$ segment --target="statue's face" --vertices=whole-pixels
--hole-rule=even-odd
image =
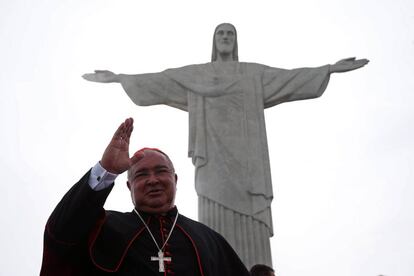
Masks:
[[[217,29],[215,33],[215,38],[216,48],[219,54],[231,54],[234,48],[236,32],[232,25],[228,24],[221,24]]]
[[[141,210],[150,213],[164,213],[174,207],[174,202],[176,191],[176,183],[177,177],[171,164],[163,154],[156,151],[144,151],[144,157],[135,164],[130,170],[128,182],[128,187],[131,192],[131,196],[137,210]]]

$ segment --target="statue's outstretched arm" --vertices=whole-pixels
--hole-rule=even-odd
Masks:
[[[89,81],[97,82],[106,83],[120,82],[120,76],[110,71],[106,70],[95,70],[94,73],[89,73],[82,75],[83,78]]]
[[[360,59],[356,60],[355,57],[353,57],[349,58],[343,59],[330,66],[330,73],[339,73],[346,72],[361,68],[362,67],[366,65],[369,61],[368,59]]]

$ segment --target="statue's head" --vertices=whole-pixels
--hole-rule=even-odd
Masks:
[[[236,28],[232,24],[228,23],[222,23],[217,26],[214,32],[213,41],[212,62],[217,60],[218,55],[226,55],[231,56],[232,61],[238,61],[238,56],[237,35]]]

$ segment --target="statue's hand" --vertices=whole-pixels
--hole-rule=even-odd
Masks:
[[[131,134],[133,130],[133,118],[128,118],[120,125],[114,134],[102,157],[101,162],[102,167],[111,173],[120,174],[124,172],[129,169],[132,165],[138,161],[140,157],[135,155],[131,158],[129,158],[129,145]]]
[[[330,65],[330,72],[333,73],[338,73],[350,71],[361,68],[362,67],[366,65],[369,61],[368,59],[360,59],[356,60],[355,57],[351,57],[353,58],[349,58],[343,59],[335,63],[334,65]]]
[[[113,72],[106,70],[95,70],[94,73],[88,73],[83,75],[82,77],[87,80],[89,81],[105,83],[118,82],[119,82],[118,75],[113,73]]]

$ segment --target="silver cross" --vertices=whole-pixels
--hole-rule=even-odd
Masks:
[[[159,263],[159,272],[165,272],[164,262],[167,261],[167,262],[171,262],[171,257],[164,257],[164,253],[161,251],[158,252],[158,257],[153,256],[151,257],[151,261],[158,261]]]

